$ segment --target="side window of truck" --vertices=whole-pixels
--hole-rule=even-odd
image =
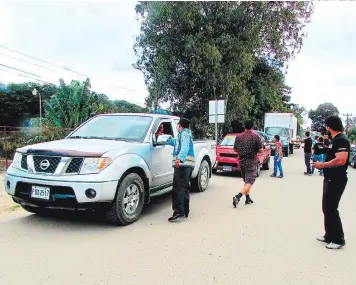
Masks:
[[[158,122],[155,129],[155,133],[157,133],[159,130],[161,125],[163,125],[163,134],[168,135],[172,135],[170,136],[174,137],[174,134],[171,122],[164,120],[162,120]]]

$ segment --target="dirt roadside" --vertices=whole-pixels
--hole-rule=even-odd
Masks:
[[[5,216],[3,215],[9,214],[21,208],[19,205],[14,203],[10,197],[6,192],[4,186],[4,173],[0,173],[0,216]]]

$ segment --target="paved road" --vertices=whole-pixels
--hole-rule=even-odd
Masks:
[[[303,177],[303,153],[299,152],[292,157],[284,159],[285,176],[283,180],[269,178],[269,172],[264,171],[253,189],[252,196],[257,202],[251,206],[240,205],[238,209],[233,209],[231,201],[233,195],[241,185],[241,178],[224,175],[214,176],[207,192],[192,195],[192,211],[189,219],[177,224],[168,224],[167,219],[171,213],[169,195],[155,200],[146,210],[139,222],[127,227],[114,227],[103,224],[90,217],[82,217],[70,220],[66,219],[43,218],[28,214],[20,209],[0,216],[0,284],[37,284],[114,284],[136,285],[156,284],[223,284],[258,285],[305,284],[316,285],[355,284],[356,260],[356,230],[355,223],[356,211],[355,200],[356,169],[349,169],[350,176],[349,185],[341,203],[341,212],[348,245],[341,251],[330,251],[315,240],[316,236],[323,233],[321,206],[321,177]]]

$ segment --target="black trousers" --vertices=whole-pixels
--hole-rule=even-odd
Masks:
[[[323,192],[322,207],[324,215],[325,238],[328,242],[332,242],[338,244],[344,244],[345,242],[343,229],[338,209],[339,203],[348,181],[347,177],[343,177],[345,178],[332,180],[324,179]]]
[[[193,169],[194,168],[188,167],[174,168],[173,190],[172,195],[172,206],[174,214],[187,215],[189,214],[189,203],[190,199],[189,194],[190,181]]]
[[[311,174],[311,161],[312,153],[304,153],[305,160],[305,164],[307,169],[307,173],[310,174]]]
[[[292,154],[293,154],[294,150],[294,144],[290,143],[289,144],[289,153]]]

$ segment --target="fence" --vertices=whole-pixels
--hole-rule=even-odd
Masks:
[[[60,139],[64,138],[72,129],[59,128],[39,127],[22,127],[0,126],[0,173],[6,171],[10,164],[15,153],[16,149],[24,146],[38,143]]]

